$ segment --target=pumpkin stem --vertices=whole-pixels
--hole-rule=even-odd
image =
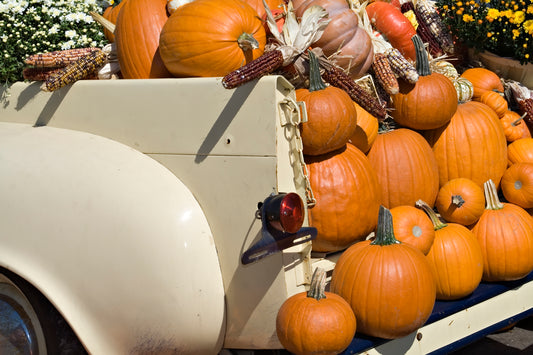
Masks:
[[[389,209],[380,204],[377,227],[376,232],[376,238],[369,244],[383,246],[395,244],[401,244],[401,242],[396,239],[394,235],[393,226],[392,215]]]
[[[312,277],[309,291],[307,293],[307,297],[312,297],[318,301],[326,298],[325,292],[326,278],[326,272],[324,268],[317,267],[314,272]]]
[[[452,204],[458,207],[461,207],[465,202],[461,195],[452,195],[452,199],[451,200]]]
[[[431,71],[428,56],[423,43],[421,39],[418,35],[414,35],[411,39],[415,46],[416,54],[416,69],[420,77],[421,76],[426,76],[431,75]]]
[[[239,46],[242,50],[246,52],[246,51],[255,49],[259,48],[259,42],[252,36],[254,35],[244,32],[238,37],[237,42]]]
[[[321,76],[320,72],[320,68],[319,61],[316,55],[312,51],[308,50],[310,68],[309,79],[309,92],[317,91],[326,89],[326,86]]]
[[[433,224],[434,228],[435,231],[443,228],[447,226],[447,224],[442,220],[439,217],[433,209],[424,201],[419,199],[416,203],[415,202],[416,207],[420,208],[428,215],[431,220]]]
[[[527,112],[525,113],[519,118],[511,123],[511,125],[514,127],[515,126],[521,121],[529,114]]]
[[[501,203],[498,196],[497,191],[496,184],[495,186],[494,182],[490,179],[484,183],[484,192],[486,200],[486,209],[493,210],[498,210],[503,208],[504,207],[503,203]]]

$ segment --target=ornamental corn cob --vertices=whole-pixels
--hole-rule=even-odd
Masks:
[[[526,99],[517,101],[520,108],[521,113],[525,115],[524,120],[526,123],[529,129],[533,132],[533,100],[532,98],[528,98]]]
[[[377,80],[388,94],[393,95],[397,94],[399,91],[399,85],[397,79],[385,54],[381,53],[374,53],[374,60],[372,64],[372,70]]]
[[[75,82],[95,75],[99,69],[105,65],[108,56],[100,49],[99,50],[90,52],[90,53],[80,58],[76,61],[63,68],[58,72],[48,78],[44,83],[41,90],[48,91],[54,91],[64,86],[71,84]]]
[[[402,3],[401,8],[402,14],[408,11],[412,11],[415,15],[418,25],[416,31],[424,43],[428,44],[428,50],[431,55],[435,57],[438,57],[444,54],[440,44],[431,30],[428,25],[428,21],[426,17],[421,14],[419,10],[418,11],[419,6],[415,8],[415,6],[412,1],[409,0]]]
[[[436,10],[435,7],[429,4],[427,0],[417,0],[415,7],[415,12],[420,19],[419,22],[424,22],[427,26],[441,47],[446,53],[450,54],[454,54],[454,46],[453,41],[449,32],[446,28],[440,16]]]
[[[348,93],[352,100],[354,101],[378,119],[384,119],[387,114],[384,106],[373,96],[356,83],[352,78],[339,68],[332,65],[327,67],[326,66],[322,78],[330,84],[343,90]]]
[[[99,48],[93,47],[86,48],[82,48],[63,50],[44,53],[35,54],[28,56],[25,60],[25,64],[36,67],[51,68],[57,68],[64,67],[74,62],[84,56],[92,52],[99,50]]]
[[[25,80],[36,81],[45,81],[47,78],[61,70],[61,68],[40,68],[28,67],[23,69],[22,75]]]
[[[222,82],[224,88],[231,89],[258,78],[271,73],[278,68],[282,66],[284,60],[282,52],[278,50],[272,50],[265,53],[259,57],[238,69],[230,73],[223,77]]]
[[[419,75],[414,65],[404,57],[398,49],[394,48],[389,48],[385,53],[391,67],[395,74],[400,78],[412,84],[416,83],[418,81]]]

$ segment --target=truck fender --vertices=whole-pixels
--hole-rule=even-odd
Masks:
[[[200,205],[188,188],[164,166],[150,157],[128,146],[100,136],[72,130],[0,122],[0,266],[9,269],[33,285],[51,302],[67,321],[89,353],[100,354],[141,353],[164,353],[171,349],[177,353],[217,353],[222,347],[225,329],[225,310],[223,281],[212,232]]]

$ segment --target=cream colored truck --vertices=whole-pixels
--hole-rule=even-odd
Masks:
[[[275,332],[275,314],[288,296],[305,290],[315,266],[333,269],[337,255],[315,255],[310,252],[314,230],[307,226],[307,207],[313,200],[301,151],[298,123],[306,119],[295,100],[294,89],[283,77],[269,76],[230,91],[223,88],[219,78],[81,81],[52,93],[40,91],[40,83],[17,83],[0,91],[0,353],[58,354],[87,352],[91,354],[188,354],[247,353],[259,349],[282,349]],[[385,342],[378,339],[355,338],[347,352],[424,354],[464,342],[501,323],[533,313],[533,283],[528,281],[456,310],[435,313],[430,323],[406,338]],[[289,199],[297,213],[301,207],[303,229],[281,232],[278,224],[279,199]],[[273,205],[274,216],[267,215],[266,204]]]

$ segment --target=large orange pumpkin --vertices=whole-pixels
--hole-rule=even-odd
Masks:
[[[224,76],[257,58],[263,54],[266,41],[266,34],[262,21],[257,15],[256,11],[248,4],[241,0],[196,0],[178,8],[169,18],[161,30],[160,39],[160,50],[161,56],[168,70],[176,77],[217,77]]]
[[[421,130],[433,129],[444,126],[449,121],[457,110],[458,102],[457,91],[452,81],[442,74],[431,72],[427,54],[425,50],[422,42],[418,36],[412,37],[417,50],[416,66],[419,77],[416,83],[412,84],[404,80],[399,79],[399,92],[391,96],[393,109],[390,114],[398,124],[414,129]]]
[[[123,78],[130,79],[165,78],[171,76],[167,70],[159,54],[159,35],[163,26],[167,22],[166,0],[127,0],[121,8],[117,18],[115,32],[114,31],[118,58],[120,65]]]
[[[484,184],[487,203],[486,210],[472,229],[477,238],[482,249],[484,262],[483,281],[507,281],[521,279],[533,271],[533,218],[522,208],[511,203],[500,203],[495,183],[489,180]]]
[[[445,183],[439,190],[435,204],[436,209],[447,222],[457,223],[462,225],[469,226],[476,222],[485,210],[485,201],[484,192],[480,185],[467,178],[455,178]]]
[[[401,205],[409,205],[413,206],[418,199],[422,199],[433,205],[437,196],[439,185],[439,178],[437,162],[430,146],[418,132],[405,128],[401,128],[393,130],[384,131],[378,135],[368,154],[369,161],[376,172],[382,197],[382,204],[389,209]]]
[[[360,333],[376,337],[391,339],[405,336],[414,331],[424,324],[431,314],[435,302],[436,292],[436,284],[428,260],[421,251],[405,243],[398,242],[394,235],[392,218],[389,210],[381,205],[379,213],[379,220],[376,232],[376,238],[372,241],[368,240],[356,243],[342,253],[333,270],[330,287],[331,291],[340,295],[351,305],[357,320],[357,329]]]
[[[356,241],[364,239],[375,229],[381,197],[376,174],[366,156],[358,149],[352,145],[348,144],[341,150],[318,156],[305,156],[311,187],[316,199],[316,205],[309,212],[309,224],[319,230],[316,238],[312,243],[313,250],[319,252],[331,252],[344,249]]]
[[[504,88],[502,83],[498,75],[494,72],[488,69],[479,67],[471,68],[464,71],[460,76],[469,80],[473,84],[474,88],[473,99],[476,100],[480,98],[482,94],[488,91],[496,91],[502,93],[504,92]]]
[[[435,236],[435,231],[431,219],[421,210],[414,206],[406,205],[402,205],[389,209],[393,219],[393,227],[395,236],[399,241],[413,246],[420,250],[425,256],[428,253],[433,243]]]
[[[321,155],[344,147],[357,128],[357,111],[349,95],[343,90],[333,86],[326,86],[321,77],[320,70],[317,57],[309,50],[310,64],[310,78],[309,88],[303,88],[297,89],[295,93],[297,100],[305,103],[307,114],[307,122],[301,123],[301,135],[303,146],[303,153],[306,155]]]
[[[298,293],[288,298],[282,305],[278,311],[276,319],[276,334],[284,348],[295,354],[319,355],[335,355],[346,349],[353,339],[356,329],[356,318],[349,304],[340,296],[334,293],[325,291],[326,274],[324,269],[316,268],[312,277],[309,291]]]
[[[306,9],[314,5],[322,6],[328,13],[328,18],[330,21],[319,40],[313,44],[313,47],[320,47],[328,58],[344,69],[354,78],[359,78],[366,74],[373,61],[374,52],[371,38],[365,30],[359,26],[359,18],[350,7],[347,1],[343,0],[294,0],[292,1],[297,18],[301,17]]]
[[[431,247],[427,255],[428,260],[435,277],[437,300],[456,300],[470,295],[478,286],[481,281],[483,272],[483,259],[481,248],[475,235],[466,227],[460,224],[442,222],[432,208],[422,201],[418,201],[417,206],[423,209],[432,220],[435,231],[435,238]]]
[[[112,5],[108,6],[104,11],[103,13],[103,17],[110,21],[111,23],[116,24],[117,18],[120,10],[126,1],[127,0],[115,0]],[[103,32],[107,40],[111,43],[115,41],[115,37],[114,34],[104,27]]]
[[[480,186],[490,178],[498,185],[502,175],[507,166],[507,144],[503,128],[496,113],[487,105],[474,101],[459,104],[457,111],[450,121],[446,126],[433,130],[425,131],[424,135],[432,147],[438,164],[440,187],[452,179],[462,177],[472,180]]]
[[[533,163],[527,162],[519,162],[510,166],[504,173],[501,182],[501,189],[504,196],[508,202],[513,203],[525,209],[533,208]]]

